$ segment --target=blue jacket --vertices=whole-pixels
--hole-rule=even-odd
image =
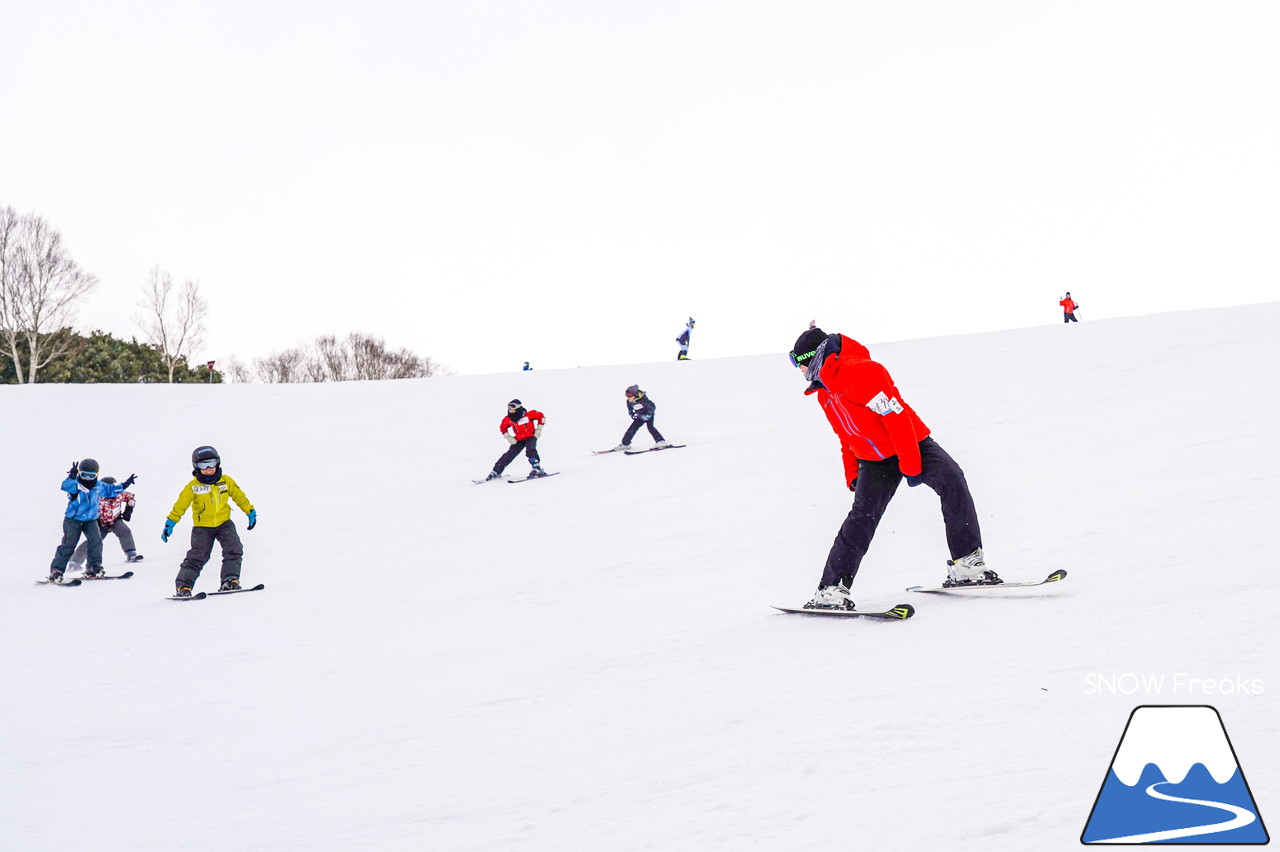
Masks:
[[[105,497],[110,498],[119,496],[125,490],[122,484],[109,484],[97,481],[92,488],[85,488],[76,477],[64,479],[60,489],[68,494],[68,503],[65,514],[66,518],[79,521],[98,520],[100,500]]]

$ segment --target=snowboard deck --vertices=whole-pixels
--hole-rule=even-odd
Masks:
[[[1022,588],[1038,586],[1063,580],[1068,575],[1064,569],[1053,572],[1043,580],[1024,582],[1004,582],[996,584],[988,584],[966,585],[931,587],[915,586],[909,587],[905,590],[912,592],[939,593],[944,592],[965,592],[995,590],[1013,588]]]
[[[909,604],[900,604],[885,611],[862,611],[854,609],[787,607],[773,606],[773,608],[785,613],[850,618],[859,617],[889,620],[905,620],[911,618],[915,613],[914,607]]]

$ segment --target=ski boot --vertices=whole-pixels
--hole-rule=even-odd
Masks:
[[[500,478],[501,474],[495,471],[491,471],[485,479],[484,481],[487,482],[495,480]]]
[[[84,571],[84,578],[92,578],[104,576],[105,572],[104,568],[100,565],[89,565]]]
[[[542,468],[534,466],[528,477],[529,479],[536,478],[545,477],[547,474]]]
[[[943,583],[943,588],[977,585],[997,585],[1003,582],[995,572],[986,569],[982,548],[979,547],[969,555],[953,560],[948,560],[948,579]]]
[[[139,554],[135,551],[131,551],[126,554],[126,558],[128,563],[134,563],[143,560],[143,556]]]
[[[850,581],[842,578],[837,584],[829,586],[819,586],[812,599],[803,606],[807,609],[842,609],[851,610],[855,609],[855,604],[850,595]]]
[[[48,582],[58,584],[63,583],[63,572],[54,570],[52,569],[48,578]]]
[[[666,448],[670,446],[669,442],[665,440],[661,440],[655,443],[655,449],[661,449]]]
[[[177,586],[174,597],[177,598],[188,598],[192,597],[192,590],[190,587],[182,586]]]
[[[223,579],[219,591],[237,591],[241,589],[241,586],[237,577],[228,577]]]

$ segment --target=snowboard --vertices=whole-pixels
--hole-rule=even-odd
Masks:
[[[905,620],[911,618],[915,612],[914,607],[909,604],[900,604],[886,611],[864,611],[844,609],[835,609],[773,606],[774,609],[787,613],[845,618],[859,617],[892,620]]]
[[[963,592],[997,590],[1001,589],[1033,587],[1060,581],[1067,576],[1067,571],[1059,570],[1050,574],[1044,580],[1027,582],[1005,582],[997,584],[985,584],[931,587],[915,586],[909,587],[905,590],[912,592]]]
[[[641,450],[634,450],[624,451],[624,455],[636,455],[651,452],[685,447],[687,445],[670,445],[663,447],[652,447]]]
[[[509,484],[516,484],[532,480],[545,479],[557,475],[561,472],[551,472],[539,477],[526,477],[522,479],[513,479],[507,480]]]

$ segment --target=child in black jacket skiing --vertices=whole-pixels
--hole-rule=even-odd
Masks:
[[[614,452],[632,450],[631,442],[643,424],[655,441],[655,448],[664,448],[670,446],[655,426],[656,405],[638,386],[633,384],[626,389],[626,401],[628,413],[632,420],[624,435],[620,444],[613,449]]]

